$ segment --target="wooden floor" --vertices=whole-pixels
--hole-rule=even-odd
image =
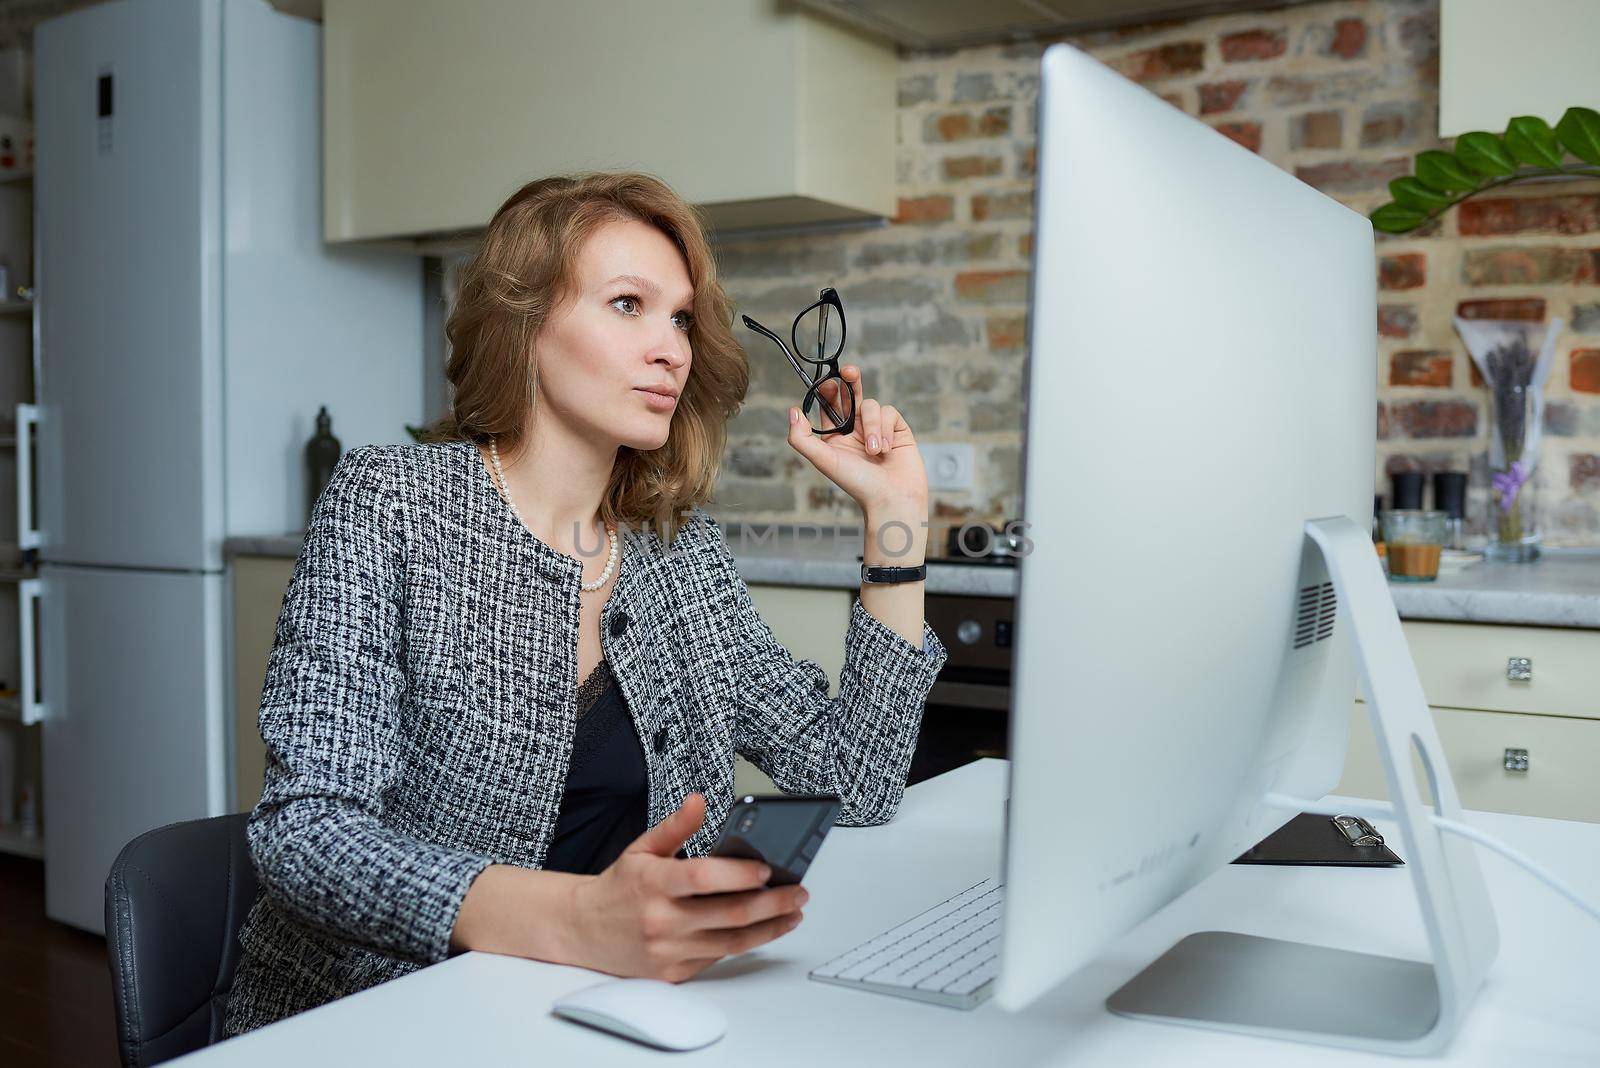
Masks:
[[[104,939],[45,918],[43,862],[0,854],[0,1064],[8,1068],[43,1066],[117,1066],[118,1060],[110,978]]]

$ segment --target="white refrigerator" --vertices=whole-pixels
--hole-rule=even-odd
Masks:
[[[225,813],[231,807],[230,616],[224,538],[298,531],[305,521],[303,450],[319,406],[327,404],[344,447],[405,440],[404,425],[422,420],[422,265],[418,257],[388,250],[326,248],[321,239],[321,27],[254,0],[121,0],[71,12],[35,31],[37,405],[19,412],[19,536],[41,565],[21,596],[25,714],[42,722],[46,902],[51,918],[102,932],[104,881],[120,847],[142,832],[171,822]]]

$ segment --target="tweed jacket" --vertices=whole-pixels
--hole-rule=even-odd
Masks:
[[[263,888],[240,933],[243,952],[229,1000],[226,1030],[243,1032],[446,958],[457,911],[473,879],[490,863],[542,867],[561,803],[575,728],[582,563],[537,539],[509,511],[471,442],[359,447],[341,458],[316,505],[286,593],[267,666],[258,720],[268,753],[262,795],[248,823],[249,846]],[[619,531],[619,569],[599,619],[602,649],[625,697],[646,758],[652,827],[696,790],[708,800],[705,824],[684,846],[688,856],[706,855],[732,803],[735,753],[743,754],[786,792],[837,794],[842,826],[888,822],[900,804],[926,697],[948,653],[925,621],[921,649],[876,619],[855,599],[844,635],[845,659],[837,698],[816,661],[791,657],[758,614],[715,521],[696,507],[668,550],[656,531]]]

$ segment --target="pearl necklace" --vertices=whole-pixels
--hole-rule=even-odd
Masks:
[[[591,583],[580,583],[580,589],[586,592],[591,592],[599,589],[606,584],[612,574],[618,559],[618,542],[615,527],[610,527],[607,531],[609,542],[609,557],[605,568],[599,578]],[[495,442],[491,441],[489,446],[492,460],[499,484],[499,488],[510,510],[519,523],[527,527],[510,496]]]

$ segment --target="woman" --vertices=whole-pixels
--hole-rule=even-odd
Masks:
[[[676,982],[793,929],[807,895],[797,887],[763,888],[769,874],[759,862],[706,856],[731,802],[735,752],[745,755],[787,792],[837,794],[845,826],[884,823],[897,811],[927,694],[947,654],[923,618],[922,582],[866,587],[851,609],[839,697],[815,661],[792,659],[757,614],[717,526],[705,512],[731,417],[744,397],[749,371],[695,213],[660,180],[630,173],[535,180],[510,197],[491,221],[448,322],[453,409],[425,445],[360,447],[342,458],[317,504],[279,618],[258,717],[269,760],[248,835],[263,891],[247,919],[225,1026],[236,1034],[472,948]],[[817,437],[792,408],[788,443],[864,508],[867,563],[922,564],[927,481],[910,429],[892,407],[864,397],[858,368],[840,368],[859,408],[855,432]],[[661,528],[623,539],[619,525]]]

